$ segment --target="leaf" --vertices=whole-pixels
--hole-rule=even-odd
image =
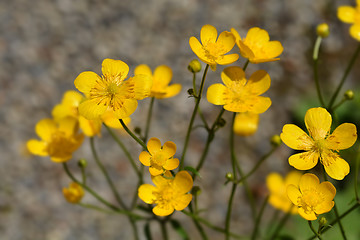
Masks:
[[[150,224],[151,223],[147,222],[144,227],[144,232],[147,240],[152,240],[150,228]]]
[[[188,240],[190,239],[188,235],[184,229],[179,222],[173,219],[171,219],[170,222],[175,231],[178,233],[182,240]]]
[[[194,168],[190,166],[186,166],[184,169],[191,172],[201,178],[201,176],[198,171]]]

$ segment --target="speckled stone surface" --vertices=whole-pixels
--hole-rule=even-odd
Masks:
[[[295,0],[291,1],[261,0],[222,1],[188,0],[177,1],[161,0],[103,0],[56,0],[52,1],[40,0],[0,1],[0,153],[0,239],[23,240],[45,239],[54,240],[133,239],[130,225],[126,217],[114,214],[110,215],[69,204],[63,199],[61,189],[70,182],[60,164],[53,163],[49,159],[26,155],[25,141],[35,137],[34,126],[42,118],[50,117],[52,107],[59,102],[66,90],[75,89],[73,82],[80,72],[90,70],[101,74],[101,63],[104,58],[123,59],[130,67],[130,76],[137,64],[148,64],[152,69],[164,63],[173,69],[173,82],[183,84],[182,92],[176,97],[155,102],[150,136],[156,136],[164,142],[170,140],[177,144],[178,150],[176,156],[180,157],[188,123],[193,107],[193,98],[188,98],[187,91],[192,85],[192,76],[187,70],[187,64],[195,57],[188,44],[190,36],[199,37],[201,27],[206,24],[214,25],[220,32],[235,27],[243,36],[250,27],[257,26],[268,30],[271,39],[281,41],[284,47],[281,61],[249,66],[247,70],[248,76],[257,69],[266,69],[272,78],[272,86],[265,95],[271,97],[273,104],[267,112],[261,115],[259,130],[255,135],[247,138],[236,138],[237,155],[245,172],[249,171],[259,158],[270,149],[269,138],[274,134],[279,134],[283,125],[291,121],[291,112],[303,95],[315,93],[312,78],[311,55],[316,25],[324,21],[330,22],[331,36],[323,43],[322,50],[327,59],[320,62],[327,65],[323,80],[330,86],[339,78],[344,67],[343,61],[353,50],[356,44],[347,34],[348,26],[339,22],[335,14],[338,3],[334,1]],[[231,170],[227,143],[229,128],[228,123],[218,134],[201,173],[202,177],[194,183],[203,189],[199,199],[200,207],[209,210],[201,215],[218,226],[223,226],[226,212],[226,204],[231,186],[224,186],[226,172]],[[96,139],[96,148],[123,198],[129,204],[136,185],[136,176],[123,153],[103,128],[102,138]],[[264,178],[271,171],[285,172],[289,167],[286,160],[291,150],[281,146],[248,182],[256,195],[256,202],[260,204],[266,193]],[[88,176],[89,184],[111,202],[115,201],[91,154],[88,139],[69,163],[74,173],[79,176],[75,160],[84,157],[89,160]],[[234,202],[232,226],[233,232],[243,235],[251,232],[250,212],[242,189],[238,189]],[[185,165],[196,166],[206,139],[206,132],[199,127],[193,134]],[[149,100],[142,100],[133,116],[132,126],[144,127]],[[184,224],[192,239],[199,239],[199,235],[191,221],[180,212],[173,216]],[[212,122],[221,108],[209,104],[204,96],[201,106],[206,117]],[[136,159],[141,150],[129,137],[122,135],[122,139]],[[209,71],[205,87],[220,80],[220,72],[225,67],[219,66],[216,72]],[[155,239],[160,239],[159,226],[154,222],[151,226]],[[223,235],[206,228],[214,240],[223,239]],[[83,202],[101,205],[87,193]],[[143,222],[139,222],[140,239],[145,239],[143,235]],[[242,59],[232,65],[242,66],[246,62]],[[170,229],[171,239],[180,238]],[[229,124],[231,115],[227,113],[223,116]],[[342,4],[355,4],[350,1],[342,1]],[[327,71],[338,65],[338,70]],[[150,183],[148,172],[145,179]]]

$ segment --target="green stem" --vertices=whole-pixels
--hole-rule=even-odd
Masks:
[[[256,219],[255,225],[251,239],[254,240],[255,240],[257,235],[258,231],[262,216],[263,216],[263,213],[268,201],[269,197],[270,196],[267,196],[264,201],[261,207],[258,217]]]
[[[147,116],[146,128],[145,129],[144,142],[147,142],[150,126],[152,114],[153,108],[155,97],[152,97],[151,100]]]
[[[360,44],[359,44],[350,61],[339,84],[328,105],[327,109],[331,112],[332,112],[332,107],[345,81],[347,77],[350,72],[350,71],[354,64],[356,59],[357,58],[360,51]]]
[[[311,221],[309,220],[308,219],[308,223],[311,230],[317,237],[319,240],[322,240],[321,236],[320,236],[316,230],[314,228]]]
[[[243,71],[245,71],[249,63],[249,60],[247,60],[243,67]]]
[[[317,93],[321,106],[324,107],[325,105],[321,92],[321,91],[318,74],[318,59],[319,51],[322,39],[320,36],[316,40],[313,52],[313,58],[314,62],[313,64],[314,78],[316,86]]]
[[[164,240],[168,240],[169,239],[168,236],[166,225],[166,221],[159,221],[161,228],[162,235]]]
[[[127,209],[126,205],[125,204],[121,198],[115,187],[115,186],[112,181],[105,168],[99,158],[95,149],[94,143],[94,139],[92,136],[90,139],[91,150],[98,166],[105,177],[117,201],[122,207],[122,208]]]
[[[203,240],[208,240],[208,238],[204,230],[200,224],[197,219],[193,218],[192,219]],[[197,214],[197,197],[196,195],[194,196],[195,200],[194,198],[195,206],[195,214]],[[190,202],[189,207],[191,213],[194,214],[194,211],[192,206],[192,202]]]
[[[134,170],[140,179],[142,179],[142,175],[138,168],[138,167],[135,162],[130,153],[125,146],[112,130],[108,126],[104,124],[105,127],[113,138],[117,143],[123,151],[129,160]]]
[[[349,99],[343,98],[339,103],[334,106],[333,105],[332,111],[334,111],[339,107],[345,102]]]
[[[196,98],[197,97],[196,84],[196,73],[193,73],[193,94]]]
[[[196,102],[191,118],[187,131],[185,142],[182,154],[180,161],[179,167],[179,171],[183,169],[184,161],[188,145],[189,144],[190,134],[192,130],[192,128],[200,102],[202,93],[203,90],[206,77],[209,67],[208,63],[205,68],[201,83],[198,96],[197,97]]]
[[[96,206],[95,205],[82,203],[81,202],[76,204],[78,205],[85,208],[94,210],[109,214],[119,213],[116,211],[112,211]]]
[[[134,237],[135,240],[139,240],[139,237],[137,227],[135,221],[132,217],[129,217],[129,220],[133,231]]]
[[[282,218],[280,221],[271,237],[269,238],[270,240],[275,239],[276,239],[281,230],[289,218],[291,214],[291,208]]]
[[[225,225],[225,229],[226,233],[225,234],[225,238],[226,240],[230,239],[230,224],[232,208],[233,198],[235,194],[237,184],[233,183],[232,186],[231,194],[228,203],[228,207],[226,217]]]
[[[86,185],[86,178],[85,167],[81,167],[82,181],[83,184]]]
[[[133,133],[126,125],[123,121],[122,119],[119,119],[120,122],[123,127],[128,134],[137,142],[142,146],[144,150],[148,151],[146,144]]]

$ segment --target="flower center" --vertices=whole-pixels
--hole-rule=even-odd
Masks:
[[[151,165],[155,167],[160,167],[161,169],[166,162],[166,159],[161,152],[156,153],[153,157],[152,155],[151,161]]]
[[[311,214],[309,213],[315,212],[316,206],[318,206],[323,200],[319,193],[314,189],[310,189],[305,191],[304,192],[301,198],[300,196],[298,200],[299,204],[298,205],[302,207],[304,210],[306,214]]]
[[[223,46],[216,43],[208,42],[203,47],[204,51],[207,58],[213,61],[218,60],[216,59],[221,58],[224,56],[222,56],[224,51],[223,48]]]
[[[56,132],[52,134],[51,139],[47,146],[47,151],[50,156],[59,157],[63,157],[71,154],[73,150],[73,144],[72,144],[70,139],[66,136],[64,132],[58,131],[56,131]]]

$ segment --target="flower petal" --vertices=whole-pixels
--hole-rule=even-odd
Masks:
[[[78,120],[75,118],[71,117],[67,117],[62,119],[59,121],[59,127],[58,129],[62,132],[66,133],[67,136],[73,136],[77,131],[79,126],[78,124]]]
[[[326,147],[333,150],[337,150],[336,151],[349,148],[356,142],[357,138],[357,132],[356,127],[354,124],[348,123],[344,123],[337,127],[333,132],[326,140]]]
[[[302,194],[303,193],[307,191],[312,191],[317,190],[320,184],[320,182],[317,176],[313,174],[309,173],[305,173],[301,178],[299,184],[299,188]]]
[[[336,189],[333,184],[327,181],[323,182],[319,185],[318,190],[324,198],[325,200],[329,201],[333,200],[336,194]]]
[[[160,188],[169,187],[169,184],[174,180],[164,178],[164,177],[159,175],[157,176],[153,176],[152,179],[153,183],[157,186],[156,187]]]
[[[98,101],[96,100],[85,99],[79,106],[79,114],[86,118],[87,119],[92,119],[90,120],[97,119],[106,111],[108,107],[102,104],[98,104]]]
[[[158,205],[153,208],[153,210],[152,210],[155,215],[160,216],[167,216],[173,213],[174,211],[174,209],[172,205],[168,204],[164,205]]]
[[[297,126],[293,124],[285,124],[280,135],[281,140],[289,147],[296,150],[302,150],[309,151],[314,145],[314,144],[312,140],[302,129]]]
[[[331,211],[331,210],[334,206],[334,201],[323,201],[315,207],[315,210],[316,214],[321,214]]]
[[[220,55],[228,53],[230,51],[231,51],[235,44],[235,39],[234,35],[231,32],[225,31],[221,33],[220,34],[216,42],[217,45],[221,46],[221,51]]]
[[[36,134],[43,140],[48,143],[51,139],[52,135],[57,129],[56,123],[51,119],[42,119],[36,124],[35,129]]]
[[[310,136],[315,140],[324,139],[330,130],[332,119],[330,113],[324,108],[319,107],[317,108],[312,108],[307,111],[305,115],[305,123],[308,130]]]
[[[355,24],[351,26],[349,32],[350,30],[350,34],[355,40],[360,41],[360,24]]]
[[[137,100],[133,99],[124,99],[121,107],[115,110],[113,110],[113,115],[114,113],[115,118],[120,119],[128,118],[136,109],[138,105],[138,104]],[[103,114],[105,112],[104,110]]]
[[[154,138],[150,138],[147,144],[147,147],[151,155],[155,155],[161,148],[161,141],[159,139],[152,137]]]
[[[81,116],[80,115],[78,119],[79,121],[79,126],[82,131],[86,136],[90,137],[100,134],[101,128],[102,123],[100,119],[94,120],[88,120],[85,118]]]
[[[173,156],[176,152],[176,144],[174,142],[168,141],[166,142],[165,142],[162,148],[162,153],[163,153],[165,158],[169,158]]]
[[[134,75],[147,75],[152,77],[152,72],[149,66],[145,64],[140,64],[142,65],[139,65],[135,68],[134,73]]]
[[[224,85],[220,84],[214,84],[210,86],[207,91],[207,101],[215,105],[223,105],[226,103],[225,98],[225,96],[227,89]]]
[[[129,71],[129,69],[128,65],[124,62],[120,60],[116,60],[110,59],[106,58],[108,59],[104,59],[102,63],[102,72],[104,76],[117,76],[121,77],[117,80],[120,81],[121,81],[125,79],[126,78]]]
[[[267,43],[270,39],[268,32],[266,30],[258,28],[259,27],[253,27],[248,31],[245,39],[244,42],[247,46],[249,42],[250,43],[254,45],[261,46]]]
[[[201,29],[200,35],[201,43],[204,45],[208,43],[215,43],[217,38],[217,31],[215,27],[211,25],[204,25]]]
[[[229,55],[224,55],[220,58],[216,59],[216,63],[222,65],[227,65],[233,63],[238,60],[239,56],[238,54],[227,54]]]
[[[179,165],[179,159],[177,158],[170,158],[170,160],[169,158],[163,166],[163,168],[167,170],[171,170],[176,169]]]
[[[77,89],[81,92],[83,92],[86,96],[94,86],[97,80],[101,78],[95,73],[91,71],[86,71],[81,73],[80,73],[76,79],[74,80],[74,84]]]
[[[248,136],[252,135],[257,131],[259,122],[259,114],[256,114],[247,112],[245,113],[238,113],[235,118],[233,129],[236,134],[242,136]]]
[[[259,95],[265,92],[270,88],[271,80],[269,75],[266,71],[262,70],[259,70],[252,74],[247,83],[245,87],[250,93],[257,95]]]
[[[285,185],[287,186],[291,184],[297,186],[299,186],[299,184],[302,174],[298,171],[292,171],[290,172],[289,172],[285,178]]]
[[[162,167],[158,167],[150,166],[149,169],[150,174],[153,176],[157,176],[164,173],[164,169]]]
[[[245,85],[246,81],[245,74],[242,68],[241,67],[233,66],[234,67],[229,67],[225,68],[221,74],[221,78],[226,87],[231,88],[235,82],[242,84],[240,85]]]
[[[244,41],[241,40],[237,42],[238,44],[238,48],[239,46],[240,53],[243,57],[248,59],[249,61],[253,63],[253,58],[254,60],[255,56],[253,52],[250,48],[250,47],[245,44]]]
[[[314,214],[316,213],[312,211],[308,213],[307,214],[303,208],[299,208],[298,211],[299,215],[305,219],[308,220],[316,220],[317,218],[316,214]]]
[[[44,156],[48,156],[48,154],[46,150],[47,145],[46,142],[33,139],[32,139],[28,141],[27,142],[27,148],[29,151],[31,153],[35,155]]]
[[[204,62],[208,64],[214,64],[214,61],[208,58],[204,49],[200,42],[195,37],[191,37],[189,40],[189,44],[193,52]]]
[[[172,187],[173,185],[174,190],[175,190],[181,193],[186,193],[190,191],[192,189],[193,185],[193,180],[190,174],[186,171],[181,171],[176,174]]]
[[[290,156],[288,160],[290,165],[299,170],[308,170],[316,166],[317,163],[319,158],[319,153],[313,151],[310,151],[306,152],[295,154],[291,156]]]
[[[150,160],[151,156],[148,152],[144,151],[140,153],[139,158],[140,162],[144,165],[146,166],[150,166]]]
[[[146,75],[135,75],[135,76],[127,80],[123,86],[122,87],[122,91],[127,92],[125,93],[133,94],[132,98],[134,98],[138,100],[141,100],[145,98],[150,96],[151,90],[153,83],[152,79],[150,76]]]
[[[180,211],[184,209],[188,206],[192,199],[192,194],[185,194],[178,198],[173,203],[175,210]]]
[[[341,180],[349,173],[350,169],[349,164],[343,159],[336,154],[334,152],[333,154],[324,156],[321,157],[323,157],[322,161],[326,172],[330,177],[337,180]]]
[[[148,204],[153,204],[155,202],[156,198],[156,196],[152,193],[154,192],[158,189],[152,185],[148,184],[143,184],[139,187],[138,191],[138,195],[141,200]]]
[[[248,111],[254,113],[259,114],[264,112],[270,107],[272,103],[271,99],[267,97],[258,96],[254,99],[257,99],[248,106]]]
[[[268,190],[269,188],[270,193],[275,193],[279,192],[280,189],[283,188],[284,184],[284,181],[281,175],[277,173],[270,173],[266,178],[266,183]]]
[[[237,30],[233,29],[235,28],[230,28],[232,29],[230,30],[233,35],[234,35],[236,43],[240,40],[241,40],[241,37]]]
[[[167,86],[170,82],[172,78],[172,69],[169,67],[165,65],[160,65],[162,66],[159,66],[155,69],[153,79],[154,84],[159,84],[165,86]]]
[[[166,92],[165,94],[160,96],[161,97],[156,97],[160,99],[163,98],[168,98],[172,97],[176,95],[180,92],[182,88],[181,84],[173,84],[165,88],[165,92]]]
[[[340,20],[346,23],[353,23],[355,22],[355,18],[356,12],[355,8],[350,6],[340,6],[337,11],[337,15]]]
[[[283,48],[282,44],[278,41],[269,41],[264,48],[265,50],[266,48],[266,55],[269,60],[271,59],[275,60],[275,58],[275,57],[279,56],[283,52]],[[279,58],[276,59],[277,60],[279,60]]]
[[[287,195],[290,200],[294,205],[298,206],[299,202],[299,199],[301,199],[302,195],[299,189],[299,188],[294,185],[288,185],[286,189]]]

